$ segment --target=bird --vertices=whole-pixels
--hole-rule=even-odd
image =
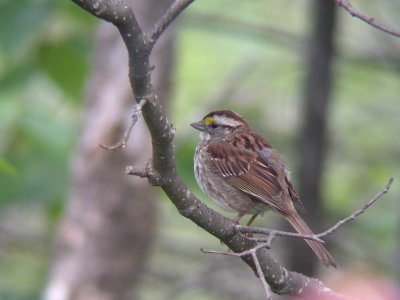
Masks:
[[[233,221],[239,224],[243,216],[247,214],[253,215],[247,224],[249,227],[259,214],[271,210],[286,219],[298,233],[305,235],[313,235],[312,231],[298,213],[295,207],[303,207],[300,198],[290,179],[290,173],[283,160],[276,150],[262,137],[256,133],[246,120],[237,113],[226,109],[211,111],[199,121],[189,124],[194,128],[200,131],[200,140],[196,147],[194,158],[194,170],[196,181],[203,192],[217,203],[222,209],[238,213]],[[333,257],[321,243],[308,239],[304,239],[322,263],[327,267],[331,266],[336,267],[336,263]]]

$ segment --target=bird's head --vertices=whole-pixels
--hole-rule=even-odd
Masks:
[[[239,129],[250,127],[245,120],[238,114],[232,111],[228,110],[217,110],[209,113],[205,116],[200,121],[192,123],[191,126],[196,129],[200,131],[200,138],[206,140],[223,138],[233,133]]]

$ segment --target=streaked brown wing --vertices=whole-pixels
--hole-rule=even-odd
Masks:
[[[228,145],[221,147],[219,143],[211,142],[208,148],[212,158],[212,162],[223,178],[240,190],[260,200],[279,212],[284,214],[288,213],[288,209],[282,198],[282,188],[278,179],[276,167],[275,165],[268,163],[268,159],[262,155],[257,156],[252,152],[244,150],[239,150],[235,147]]]
[[[291,182],[288,177],[287,175],[285,179],[289,192],[289,194],[293,202],[300,211],[304,213],[305,212],[305,208],[304,207],[296,190]]]

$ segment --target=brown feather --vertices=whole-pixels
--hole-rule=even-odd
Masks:
[[[210,141],[208,148],[211,157],[213,157],[212,162],[220,174],[224,179],[243,192],[263,202],[274,210],[282,214],[287,214],[290,207],[283,200],[283,188],[278,178],[277,174],[281,173],[274,169],[274,164],[269,164],[265,163],[263,158],[255,156],[254,152],[245,150],[241,150],[236,147],[230,145],[226,145],[222,148],[219,143]],[[246,162],[241,158],[246,157]]]
[[[307,239],[304,239],[311,248],[322,263],[327,267],[331,266],[336,267],[336,263],[334,259],[324,246],[321,243]],[[294,210],[288,215],[284,217],[295,229],[299,233],[305,235],[313,235],[313,232],[311,230],[301,217]]]

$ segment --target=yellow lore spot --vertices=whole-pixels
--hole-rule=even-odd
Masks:
[[[209,124],[213,123],[214,121],[214,117],[210,116],[206,116],[208,117],[203,118],[203,122],[208,125]]]

